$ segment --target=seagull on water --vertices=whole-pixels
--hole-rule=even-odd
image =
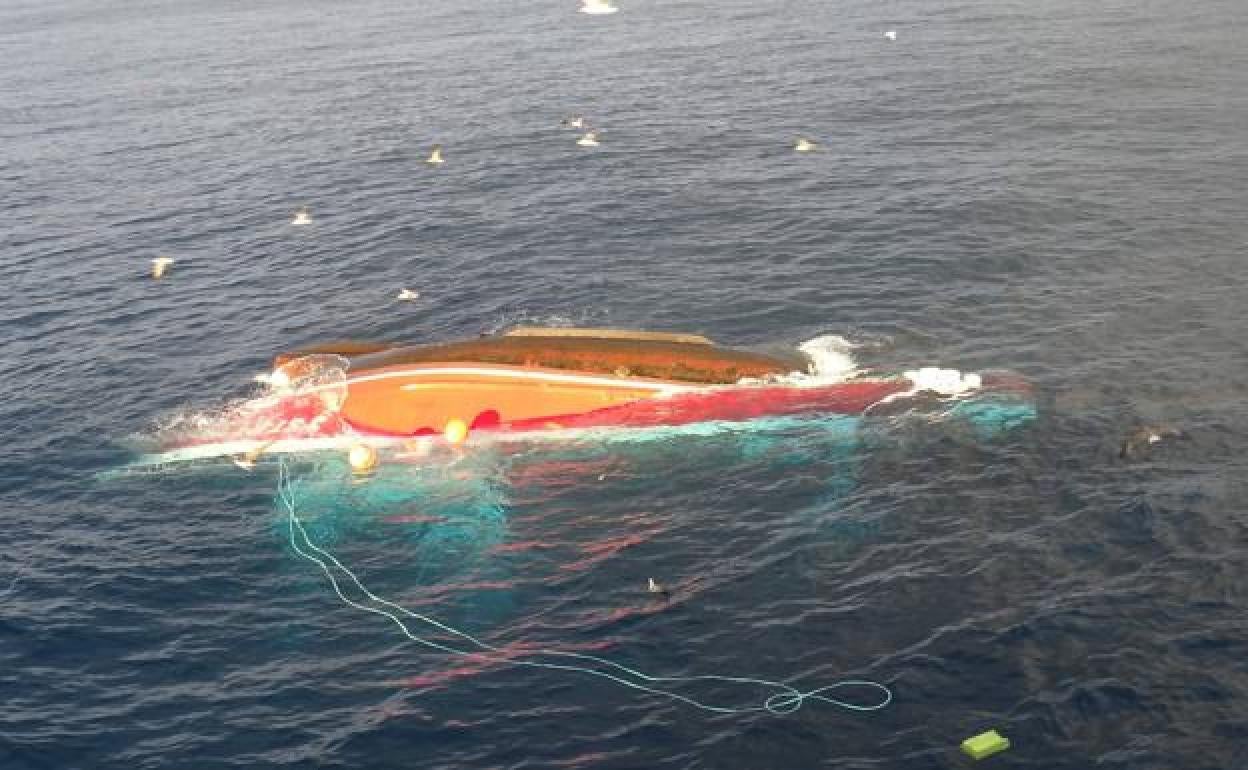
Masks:
[[[444,160],[442,156],[442,148],[440,144],[433,147],[429,157],[426,159],[426,163],[436,165],[444,163]]]
[[[154,279],[160,279],[164,274],[169,266],[174,263],[174,259],[166,256],[161,256],[151,260],[152,267],[151,274]]]
[[[404,288],[398,292],[397,299],[400,301],[412,301],[418,299],[420,296],[420,292]]]
[[[597,131],[592,130],[587,132],[577,140],[577,145],[585,147],[597,147],[599,144]]]
[[[582,4],[579,12],[592,15],[599,15],[612,14],[618,11],[618,8],[611,3],[610,0],[582,0]]]
[[[308,225],[312,223],[312,219],[308,207],[304,206],[297,210],[290,225],[299,226]]]
[[[817,146],[818,143],[803,137],[798,139],[794,148],[796,152],[808,152],[813,151]]]
[[[1170,425],[1150,426],[1139,427],[1121,443],[1119,457],[1123,459],[1131,459],[1144,454],[1156,444],[1167,439],[1187,437],[1182,431]]]

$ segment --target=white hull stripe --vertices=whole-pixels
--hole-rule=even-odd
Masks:
[[[418,377],[430,376],[435,377],[448,375],[457,376],[490,377],[501,379],[515,379],[554,383],[571,384],[634,390],[649,390],[658,393],[686,392],[700,389],[693,386],[674,385],[643,380],[601,377],[585,375],[554,373],[545,371],[508,370],[468,367],[444,367],[446,368],[412,370],[378,375],[367,375],[357,378],[349,378],[348,383],[369,381],[389,376]],[[427,387],[417,382],[410,385],[399,386],[401,390]]]
[[[300,393],[315,393],[332,390],[358,383],[374,382],[390,379],[445,375],[459,375],[519,379],[637,390],[652,390],[657,396],[713,389],[712,385],[684,385],[646,380],[559,373],[555,372],[479,367],[438,367],[436,368],[402,369],[347,377],[344,383],[330,383],[299,389]],[[425,386],[413,383],[413,389]],[[410,389],[406,386],[400,386],[401,390]]]

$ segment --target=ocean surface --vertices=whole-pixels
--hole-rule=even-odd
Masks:
[[[1248,50],[1243,0],[975,1],[620,0],[616,15],[585,16],[574,2],[253,2],[6,0],[0,3],[0,521],[0,768],[966,768],[959,741],[994,727],[1014,744],[985,768],[1248,768]],[[987,425],[958,417],[833,419],[487,448],[353,484],[337,458],[308,458],[291,466],[309,533],[379,594],[518,655],[537,647],[599,655],[657,676],[756,676],[808,689],[853,677],[887,684],[895,700],[870,714],[810,701],[793,713],[715,714],[588,675],[467,660],[410,642],[392,621],[345,606],[320,570],[292,547],[274,468],[198,467],[120,474],[146,435],[253,394],[275,351],[328,339],[451,340],[526,323],[631,327],[703,333],[729,345],[769,350],[832,334],[850,341],[854,365],[883,373],[924,366],[1014,370],[1035,384],[1034,419]],[[679,691],[714,704],[756,709],[774,691],[704,681]],[[1142,425],[1182,431],[1124,458],[1119,444]],[[602,131],[598,148],[580,148],[560,120],[580,112]],[[177,260],[160,282],[148,276],[151,258]],[[651,576],[670,588],[669,602],[646,593]],[[820,143],[811,154],[792,151],[799,135]],[[315,223],[289,226],[303,204]],[[443,166],[422,162],[441,143]]]

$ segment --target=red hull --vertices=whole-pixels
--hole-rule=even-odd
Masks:
[[[909,382],[888,380],[855,382],[817,387],[767,386],[733,387],[680,394],[660,399],[651,399],[600,409],[585,413],[517,421],[501,424],[501,429],[519,432],[554,428],[643,427],[671,426],[713,421],[743,421],[772,416],[784,416],[813,413],[859,414],[890,396],[904,392],[909,388]]]

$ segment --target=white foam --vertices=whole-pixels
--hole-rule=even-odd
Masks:
[[[860,372],[857,362],[852,354],[855,345],[840,335],[823,335],[802,343],[797,348],[811,360],[811,369],[808,379],[814,384],[826,384],[842,382],[857,376]]]
[[[955,396],[979,389],[982,385],[982,379],[978,373],[964,373],[955,369],[946,369],[935,367],[924,367],[917,370],[907,371],[902,374],[913,383],[915,391],[929,391],[948,396]]]

